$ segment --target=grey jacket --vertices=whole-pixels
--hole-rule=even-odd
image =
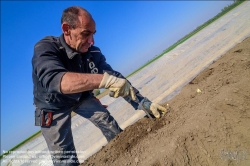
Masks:
[[[71,94],[62,94],[60,90],[60,82],[63,76],[66,72],[91,73],[95,72],[102,74],[106,72],[120,78],[124,78],[120,73],[112,69],[110,65],[107,63],[105,58],[98,47],[92,46],[89,49],[87,53],[81,54],[71,49],[66,43],[62,34],[60,37],[56,37],[50,36],[44,38],[35,44],[34,50],[34,54],[32,60],[32,77],[34,86],[33,88],[34,100],[34,104],[40,109],[46,110],[52,112],[57,111],[55,110],[70,108],[76,105],[87,97],[93,96],[92,91],[87,91],[79,93]],[[123,98],[127,101],[136,109],[138,108],[138,104],[127,97]],[[140,102],[144,97],[140,95],[139,91],[135,89],[137,97]],[[95,69],[93,72],[93,65],[90,69],[90,63],[95,65]]]

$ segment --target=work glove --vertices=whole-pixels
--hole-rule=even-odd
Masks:
[[[146,111],[150,114],[154,115],[154,117],[159,118],[160,118],[162,114],[166,113],[167,109],[164,107],[156,103],[152,102],[146,98],[144,98],[139,104],[138,110],[139,109]]]
[[[132,86],[127,80],[123,78],[119,78],[112,75],[110,75],[106,72],[105,72],[102,80],[99,86],[99,88],[102,88],[109,89],[113,94],[112,98],[113,97],[118,98],[119,96],[124,97],[128,96],[129,95],[131,96],[132,100],[136,100],[135,94],[134,90]]]

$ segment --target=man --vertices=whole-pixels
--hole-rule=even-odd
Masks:
[[[34,48],[34,55],[32,59],[32,63],[33,71],[32,75],[34,86],[34,104],[36,107],[36,125],[41,126],[41,130],[50,151],[54,165],[79,165],[71,131],[71,114],[72,110],[81,116],[89,120],[100,129],[108,141],[112,140],[115,136],[121,132],[122,130],[106,108],[93,96],[92,90],[100,88],[106,88],[113,92],[115,98],[121,96],[136,109],[146,109],[157,118],[167,110],[163,107],[150,101],[142,96],[119,72],[113,70],[106,60],[100,49],[94,46],[95,23],[90,13],[81,7],[74,6],[64,9],[61,20],[61,26],[63,33],[60,37],[46,37],[38,42]],[[141,102],[139,104],[135,100]]]

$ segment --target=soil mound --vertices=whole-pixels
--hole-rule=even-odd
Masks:
[[[98,152],[86,160],[82,165],[93,166],[122,166],[130,165],[147,166],[198,165],[206,166],[207,165],[234,165],[245,166],[250,165],[250,46],[250,39],[249,37],[230,50],[201,73],[187,85],[182,89],[180,93],[171,100],[163,104],[165,107],[168,102],[170,107],[169,111],[161,118],[153,121],[145,117],[134,124],[128,127],[113,140],[104,147]]]

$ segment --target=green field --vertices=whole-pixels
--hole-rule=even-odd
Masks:
[[[155,61],[161,57],[165,54],[172,50],[200,31],[218,19],[236,7],[246,1],[244,0],[235,0],[234,3],[222,9],[220,13],[217,14],[217,15],[206,22],[198,27],[194,30],[182,38],[162,52],[161,54],[157,56],[153,59],[149,61],[145,64],[127,76],[125,77],[127,78],[131,76],[139,71],[151,63]],[[8,155],[10,152],[15,150],[29,141],[30,141],[36,138],[41,135],[41,131],[39,131],[37,132],[26,139],[17,145],[12,148],[8,151],[0,156],[0,159],[4,157],[2,156]],[[96,97],[99,98],[100,98],[108,94],[108,90],[106,90],[104,91]],[[73,116],[76,114],[72,113],[72,117]]]

